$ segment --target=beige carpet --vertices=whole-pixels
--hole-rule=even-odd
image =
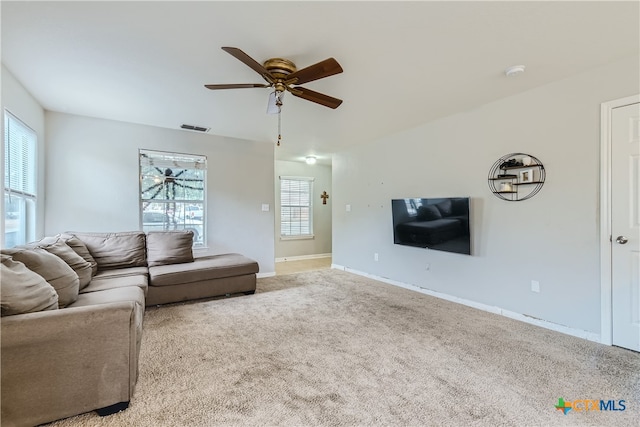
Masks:
[[[138,386],[129,410],[104,418],[91,413],[53,423],[57,426],[211,426],[219,425],[256,426],[422,426],[575,425],[636,426],[640,415],[640,354],[589,342],[336,270],[323,270],[258,280],[258,293],[252,295],[148,309],[145,320]],[[626,400],[626,411],[571,411],[566,415],[554,408],[561,396],[566,402],[581,399]]]

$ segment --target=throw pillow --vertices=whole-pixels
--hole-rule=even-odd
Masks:
[[[22,263],[13,260],[11,256],[2,254],[0,275],[2,279],[0,282],[0,315],[5,316],[49,310],[58,309],[58,295],[53,287],[42,277],[29,269]]]
[[[65,242],[69,247],[86,261],[91,264],[92,276],[94,276],[97,272],[97,263],[83,242],[76,237],[70,234],[58,234],[54,236],[47,236],[37,241],[31,242],[24,245],[13,247],[16,248],[31,248],[48,246],[56,243],[59,241]]]
[[[434,205],[426,205],[424,206],[420,206],[417,211],[417,221],[429,221],[443,218],[440,212]]]
[[[79,278],[72,268],[67,265],[63,260],[41,248],[35,248],[33,249],[3,249],[2,253],[10,256],[16,261],[22,262],[29,269],[43,277],[58,293],[58,304],[61,309],[72,303],[78,298],[79,288]]]
[[[192,231],[181,230],[183,231],[152,231],[148,232],[146,237],[147,249],[147,262],[149,267],[160,265],[183,263],[194,261],[192,249],[194,235]]]
[[[72,234],[83,242],[97,263],[97,266],[99,270],[146,266],[146,253],[145,236],[144,232],[93,233],[79,233],[76,232],[67,234]]]
[[[57,236],[47,236],[37,241],[29,242],[23,245],[18,245],[13,247],[13,249],[31,249],[42,246],[47,245],[53,244],[59,240],[59,235],[55,235]]]
[[[48,252],[53,254],[59,257],[73,269],[78,276],[79,280],[79,289],[82,290],[89,284],[92,278],[92,268],[91,264],[79,255],[62,240],[58,240],[57,242],[46,246],[40,246]]]
[[[98,269],[98,265],[96,261],[91,254],[89,250],[82,240],[75,236],[70,234],[64,233],[58,236],[73,250],[85,260],[91,264],[92,272],[92,277],[96,274]]]

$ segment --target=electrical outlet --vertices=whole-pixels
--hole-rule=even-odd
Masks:
[[[374,261],[378,262],[377,261],[379,260],[379,256],[378,253],[374,253]]]
[[[539,293],[540,291],[540,285],[539,281],[533,280],[531,282],[531,291],[534,292]]]

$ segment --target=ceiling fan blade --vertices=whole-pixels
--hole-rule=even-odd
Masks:
[[[270,83],[272,83],[274,79],[270,72],[266,69],[259,63],[252,58],[240,49],[233,47],[221,47],[224,51],[230,54],[251,68],[259,74],[266,80]]]
[[[295,96],[317,103],[330,108],[334,109],[341,105],[343,101],[339,99],[317,92],[301,87],[295,87],[290,89],[290,92]]]
[[[337,61],[333,58],[328,58],[328,59],[302,69],[290,74],[286,77],[286,81],[295,84],[302,84],[323,78],[337,74],[342,73],[343,70]]]
[[[250,88],[263,88],[270,87],[270,85],[262,84],[206,84],[208,85],[203,85],[207,88],[212,90],[227,89]]]

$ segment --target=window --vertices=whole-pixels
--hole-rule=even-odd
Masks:
[[[280,177],[281,238],[313,238],[313,223],[312,194],[314,178],[304,177]]]
[[[206,217],[205,213],[206,175],[207,164],[206,156],[145,150],[139,150],[140,180],[140,204],[141,226],[142,231],[169,230],[191,230],[194,234],[194,247],[203,247],[205,243]]]
[[[36,157],[37,139],[35,131],[5,110],[4,121],[4,213],[4,247],[11,247],[22,244],[35,239],[37,161]]]
[[[407,213],[411,216],[416,216],[417,214],[417,209],[422,206],[422,199],[417,198],[419,199],[413,198],[415,199],[404,199],[407,209]]]

